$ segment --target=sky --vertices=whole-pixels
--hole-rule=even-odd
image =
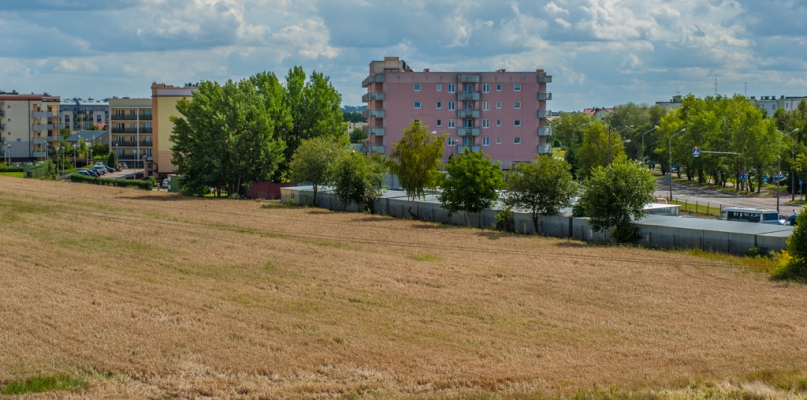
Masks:
[[[343,96],[343,105],[361,105],[362,81],[368,74],[369,62],[388,56],[402,57],[414,70],[451,71],[532,71],[541,67],[554,77],[548,91],[553,92],[552,111],[572,111],[590,107],[608,107],[626,102],[649,103],[668,101],[676,92],[707,96],[717,92],[724,95],[745,94],[752,96],[807,96],[807,2],[799,0],[533,0],[529,1],[475,0],[1,0],[0,5],[0,90],[54,94],[64,98],[149,97],[152,81],[176,85],[204,80],[237,80],[261,71],[272,71],[282,79],[293,65],[326,73]]]

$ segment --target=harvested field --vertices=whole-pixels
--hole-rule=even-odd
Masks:
[[[632,391],[690,390],[693,382],[711,382],[731,388],[748,381],[753,393],[767,393],[766,377],[786,376],[798,382],[807,365],[807,286],[771,281],[764,274],[717,261],[660,251],[591,246],[580,242],[505,234],[374,216],[278,206],[263,202],[187,198],[165,193],[0,177],[0,384],[40,375],[67,375],[82,378],[88,385],[62,396],[121,398],[154,398],[491,397],[563,396],[605,388]],[[772,393],[797,396],[785,388]]]

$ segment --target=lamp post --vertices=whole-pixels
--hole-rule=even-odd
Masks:
[[[777,189],[777,213],[781,212],[780,211],[780,187],[781,183],[779,179],[781,175],[781,142],[784,136],[792,137],[791,135],[799,130],[799,128],[795,128],[795,129],[788,133],[782,133],[781,131],[777,130],[781,135],[779,139],[779,145],[777,149],[777,164],[778,162],[777,171],[777,183],[776,181]],[[791,192],[794,192],[794,188],[795,187],[791,186]],[[793,175],[791,172],[791,177],[793,180]]]
[[[668,142],[669,144],[669,198],[670,203],[672,200],[672,161],[671,146],[671,142],[672,138],[684,132],[686,128],[683,128],[677,132],[670,137]]]
[[[654,131],[659,128],[658,126],[654,126],[652,129],[642,134],[641,138],[642,140],[641,152],[640,159],[643,163],[644,161],[644,137],[645,135]]]
[[[626,143],[631,143],[631,139],[627,139],[617,144],[610,146],[609,151],[610,154],[610,149],[614,148]],[[611,165],[611,161],[609,156],[609,164],[607,165]]]
[[[619,145],[613,146],[611,146],[611,133],[612,127],[609,126],[608,137],[608,165],[612,164],[611,163],[611,149]],[[624,131],[628,129],[633,128],[633,125],[630,125],[617,132],[618,136],[619,135]],[[623,142],[619,144],[621,144],[627,142]]]

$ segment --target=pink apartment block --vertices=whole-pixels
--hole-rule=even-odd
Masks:
[[[537,154],[551,154],[551,128],[547,127],[547,101],[552,99],[551,93],[547,92],[547,85],[553,79],[540,69],[535,72],[508,72],[501,70],[494,72],[431,72],[427,69],[422,72],[415,72],[399,57],[387,57],[382,61],[370,62],[370,74],[361,84],[368,89],[362,100],[369,105],[363,115],[369,120],[364,132],[369,135],[364,145],[368,152],[389,153],[393,144],[403,137],[402,130],[409,127],[412,121],[418,119],[432,131],[449,134],[444,153],[444,163],[450,155],[468,151],[482,151],[501,163],[502,168],[510,168],[514,163],[531,161]]]

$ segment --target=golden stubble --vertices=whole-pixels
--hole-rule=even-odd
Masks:
[[[770,281],[764,274],[687,255],[639,249],[595,246],[573,241],[513,235],[376,216],[277,206],[267,202],[188,198],[164,193],[0,177],[0,383],[36,374],[65,373],[89,377],[88,389],[76,397],[207,397],[456,396],[489,392],[561,394],[601,387],[665,388],[697,380],[742,377],[762,371],[804,370],[807,357],[807,292],[803,286]]]

